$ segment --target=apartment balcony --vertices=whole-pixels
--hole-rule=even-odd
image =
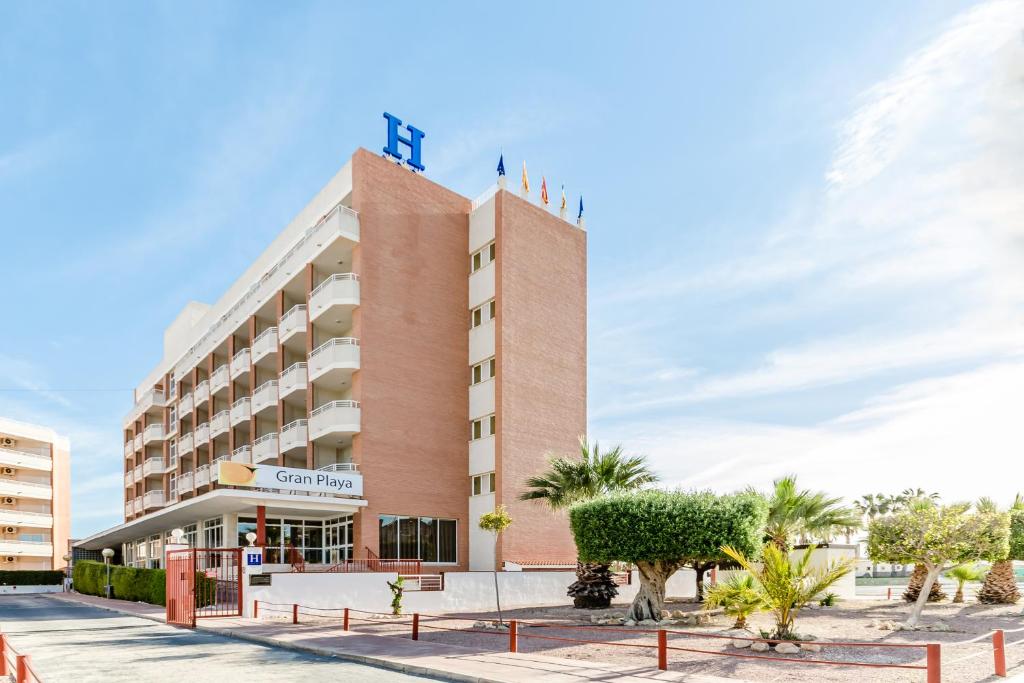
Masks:
[[[133,470],[128,470],[124,475],[124,479],[125,487],[127,488],[134,485],[134,475]]]
[[[125,518],[131,517],[134,513],[134,506],[133,501],[129,501],[125,503]]]
[[[277,351],[278,343],[278,327],[272,327],[265,330],[254,339],[252,345],[252,364],[257,364],[264,359],[271,357]]]
[[[142,471],[143,477],[162,475],[165,470],[164,460],[160,457],[152,457],[145,460],[142,467]]]
[[[252,464],[252,452],[250,446],[246,445],[234,449],[230,457],[231,462]]]
[[[281,453],[286,453],[293,450],[306,448],[308,443],[308,424],[306,419],[300,419],[292,422],[284,426],[281,431],[279,441]]]
[[[177,442],[178,446],[177,445],[178,454],[183,455],[181,456],[191,453],[194,449],[194,436],[191,432],[181,436]]]
[[[142,415],[154,408],[165,407],[167,400],[167,396],[163,391],[152,388],[138,397],[135,404],[132,409],[126,417],[125,422],[127,424],[135,421]]]
[[[0,541],[0,555],[6,556],[11,555],[22,557],[52,557],[53,553],[53,546],[51,541],[25,541],[13,539],[4,539]]]
[[[258,438],[254,441],[252,455],[252,461],[254,464],[266,461],[277,461],[278,455],[278,433],[272,432]]]
[[[228,364],[222,364],[210,375],[210,391],[211,395],[218,395],[227,390],[230,381]]]
[[[196,427],[194,434],[195,442],[196,446],[205,445],[210,441],[210,437],[211,431],[209,422],[204,422]]]
[[[193,409],[193,393],[190,392],[181,396],[179,401],[178,408],[181,418],[192,413]]]
[[[307,307],[303,304],[295,305],[285,313],[280,320],[278,328],[279,342],[284,344],[295,336],[301,334],[305,334],[307,329]]]
[[[193,473],[190,471],[179,476],[177,480],[177,491],[179,495],[192,492],[193,488]]]
[[[352,373],[360,368],[360,348],[358,339],[349,337],[337,337],[329,340],[319,346],[310,353],[308,363],[308,375],[311,382],[319,382],[329,384],[333,387],[351,387]]]
[[[219,463],[230,461],[230,457],[227,455],[221,455],[213,460],[210,465],[210,479],[212,483],[218,481],[219,475]]]
[[[133,475],[135,482],[140,482],[143,480],[144,476],[143,472],[144,468],[142,464],[140,464],[135,467],[133,471]]]
[[[43,471],[52,471],[53,467],[53,463],[49,457],[34,454],[16,450],[0,448],[0,465],[24,469]]]
[[[134,438],[134,451],[141,451],[143,447],[144,443],[143,433],[139,433]]]
[[[126,458],[131,457],[134,453],[134,440],[128,440],[124,446],[124,454]]]
[[[7,509],[0,509],[0,525],[11,525],[19,527],[44,528],[51,528],[53,525],[53,518],[51,514]]]
[[[231,425],[230,410],[222,410],[213,416],[210,421],[209,425],[210,439],[214,438],[222,434],[227,433]]]
[[[308,384],[308,374],[307,363],[303,362],[299,362],[293,364],[281,374],[278,384],[279,398],[283,400],[290,395],[300,391],[305,392]]]
[[[236,353],[231,360],[230,365],[230,375],[232,379],[242,377],[250,371],[251,361],[251,353],[249,348],[243,348]]]
[[[27,498],[41,500],[48,500],[52,499],[52,489],[49,485],[37,483],[21,481],[14,479],[0,478],[0,496],[12,496],[20,498]]]
[[[149,509],[161,507],[165,506],[165,501],[164,492],[161,490],[153,490],[145,492],[143,499],[143,509]]]
[[[206,403],[210,397],[210,387],[209,380],[203,380],[197,384],[193,393],[195,407],[197,408]]]
[[[276,410],[278,403],[278,381],[274,380],[270,380],[257,387],[253,394],[251,410],[253,414],[258,415],[265,411]]]
[[[161,441],[164,439],[165,435],[164,429],[162,424],[153,424],[146,427],[143,432],[143,444],[144,446],[155,441]]]
[[[211,480],[211,474],[210,465],[204,464],[196,468],[194,475],[194,480],[196,488],[209,484]]]
[[[134,514],[141,514],[144,510],[143,500],[140,495],[133,500],[133,510]]]
[[[359,402],[350,400],[337,400],[325,404],[312,411],[309,421],[310,441],[324,441],[333,443],[346,441],[360,431],[361,412]]]
[[[252,410],[252,399],[249,397],[242,397],[234,402],[231,407],[230,412],[230,423],[232,427],[244,422],[248,422],[251,418]]]
[[[352,311],[360,303],[360,285],[358,275],[354,273],[333,274],[314,289],[310,295],[309,308],[309,318],[311,322],[316,322],[319,326],[332,325],[348,327],[351,323]]]

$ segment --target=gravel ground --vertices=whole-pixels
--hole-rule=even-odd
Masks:
[[[976,643],[955,645],[998,628],[1008,630],[1024,628],[1021,606],[927,605],[923,624],[944,624],[950,631],[915,632],[882,630],[872,624],[904,619],[910,607],[900,601],[847,601],[836,607],[805,609],[797,618],[797,631],[828,642],[941,643],[943,680],[971,683],[993,679],[992,646],[988,637]],[[924,670],[768,662],[749,659],[770,654],[732,648],[728,640],[706,637],[728,631],[733,620],[718,616],[710,626],[669,626],[696,635],[669,635],[669,647],[689,648],[705,652],[669,651],[669,668],[673,670],[762,681],[876,681],[883,683],[926,680]],[[581,611],[567,606],[527,608],[505,611],[504,618],[552,624],[545,627],[520,626],[519,650],[554,656],[656,667],[655,633],[644,633],[642,627],[593,626],[590,617],[622,616],[625,605],[618,605],[609,610]],[[474,626],[474,621],[496,618],[495,612],[466,615],[446,615],[442,618],[421,616],[420,639],[504,652],[508,646],[508,632]],[[894,649],[890,648],[825,646],[821,652],[788,655],[796,659],[924,666],[924,648]],[[410,637],[411,615],[398,619],[352,612],[351,627],[361,632]],[[1024,672],[1024,631],[1007,634],[1007,664],[1011,674]],[[302,610],[301,623],[338,623],[341,613],[318,613]],[[771,627],[770,614],[757,614],[749,620],[752,630]],[[585,638],[602,643],[585,645],[561,641],[556,638]],[[693,603],[673,603],[667,607],[691,612],[699,608]],[[277,616],[267,611],[262,618],[290,620],[290,614]],[[586,626],[585,632],[564,626]],[[726,653],[748,657],[721,656]]]

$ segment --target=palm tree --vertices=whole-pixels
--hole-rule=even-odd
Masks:
[[[596,440],[592,446],[584,435],[579,440],[579,453],[578,457],[560,456],[549,458],[549,468],[546,472],[529,478],[526,482],[528,489],[519,496],[521,500],[536,500],[545,502],[553,510],[561,510],[576,503],[619,491],[634,490],[658,481],[658,477],[650,470],[644,457],[625,455],[620,445],[602,454]],[[570,586],[568,594],[573,597],[576,607],[607,607],[617,592],[608,564],[577,563],[577,581]]]
[[[860,500],[854,502],[854,507],[862,514],[862,520],[866,517],[866,526],[878,516],[885,515],[892,511],[895,505],[895,497],[880,493],[875,494],[864,494]],[[871,569],[871,576],[874,578],[877,574],[877,563],[872,562]]]
[[[838,534],[861,526],[861,518],[854,509],[841,506],[842,498],[830,497],[826,493],[798,489],[795,476],[786,476],[775,481],[772,493],[768,496],[769,514],[765,532],[768,540],[781,550],[788,551],[794,539],[827,541]]]
[[[705,609],[712,609],[716,607],[722,607],[725,614],[736,618],[733,629],[746,629],[746,618],[755,612],[768,608],[763,595],[759,589],[753,577],[749,574],[736,574],[726,581],[717,584],[709,589],[704,600]]]
[[[960,565],[947,570],[944,574],[957,582],[957,589],[954,597],[952,603],[964,603],[964,598],[963,590],[965,582],[976,582],[982,580],[985,575],[985,571],[976,565]]]
[[[995,562],[986,576],[982,587],[976,596],[980,602],[988,604],[1015,604],[1020,598],[1020,591],[1017,585],[1017,578],[1014,572],[1013,561],[1012,557]],[[998,505],[990,499],[982,497],[977,504],[978,511],[998,511]],[[1024,509],[1024,497],[1018,492],[1010,509],[1011,513]]]
[[[934,492],[928,493],[923,488],[905,488],[899,495],[892,497],[892,510],[895,511],[906,509],[916,502],[933,503],[938,501],[940,497],[938,493]]]

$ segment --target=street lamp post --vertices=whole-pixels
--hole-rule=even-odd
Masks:
[[[70,554],[65,554],[62,559],[65,561],[65,576],[63,590],[66,592],[70,590],[70,586],[72,574],[72,567],[71,563],[72,557]]]
[[[101,551],[106,568],[106,579],[105,594],[108,599],[112,597],[112,587],[110,581],[110,562],[115,553],[114,549],[106,548]]]

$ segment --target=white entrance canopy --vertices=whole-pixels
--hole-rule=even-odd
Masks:
[[[203,495],[176,503],[159,511],[97,533],[74,543],[74,547],[92,550],[115,546],[150,535],[159,533],[206,518],[231,513],[255,514],[255,506],[265,506],[267,515],[280,517],[295,516],[318,518],[329,518],[344,514],[352,514],[368,504],[364,499],[301,495],[232,489],[217,489]]]

